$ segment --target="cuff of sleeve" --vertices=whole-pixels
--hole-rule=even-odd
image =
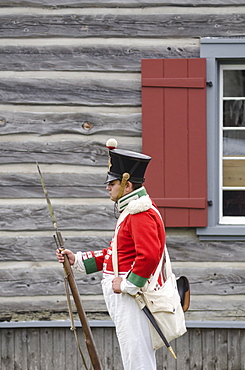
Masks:
[[[137,287],[137,286],[133,284],[125,278],[126,279],[123,279],[120,286],[122,293],[127,293],[131,295],[135,295],[139,291],[139,287]]]
[[[73,267],[76,270],[80,272],[85,272],[85,268],[82,257],[82,252],[77,252],[75,255],[75,261]]]
[[[129,282],[130,282],[139,288],[142,288],[144,286],[148,279],[146,278],[144,278],[132,272],[130,272],[127,278]]]

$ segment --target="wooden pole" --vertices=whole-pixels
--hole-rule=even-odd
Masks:
[[[80,296],[74,276],[69,260],[66,254],[64,256],[64,261],[63,265],[65,272],[74,301],[81,324],[84,332],[85,341],[90,358],[92,365],[94,370],[102,370],[98,354],[96,348],[91,329],[88,323],[86,315],[81,302]],[[64,248],[60,248],[61,250]]]
[[[65,253],[64,257],[64,261],[63,265],[68,283],[77,309],[78,314],[84,333],[85,341],[90,358],[92,365],[94,370],[102,370],[102,369],[97,351],[90,327],[88,323],[86,315],[82,305],[79,292],[76,283],[72,269],[67,255]],[[57,247],[60,251],[64,250],[64,244],[62,236],[58,229],[58,225],[48,193],[39,166],[37,162],[37,168],[39,173],[42,186],[47,203],[49,212],[53,223],[54,228],[56,232],[55,239]]]

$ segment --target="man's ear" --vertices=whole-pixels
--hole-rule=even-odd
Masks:
[[[127,193],[128,193],[132,192],[133,188],[133,186],[131,182],[129,181],[127,181],[126,184],[125,189]]]

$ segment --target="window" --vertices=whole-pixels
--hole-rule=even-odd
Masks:
[[[207,64],[207,81],[209,81],[207,89],[207,137],[208,199],[209,203],[208,214],[208,226],[203,228],[197,228],[197,232],[201,240],[245,240],[245,106],[245,38],[239,38],[223,39],[221,38],[206,38],[201,40],[201,57],[206,58]]]
[[[245,65],[220,65],[220,72],[220,146],[221,150],[220,165],[221,172],[220,201],[220,224],[245,224],[245,112],[244,108],[245,98]]]
[[[245,240],[245,38],[205,38],[200,40],[200,58],[182,59],[150,59],[142,60],[142,131],[143,151],[154,159],[147,170],[146,186],[159,208],[167,227],[195,227],[200,240]]]

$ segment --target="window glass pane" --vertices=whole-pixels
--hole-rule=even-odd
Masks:
[[[245,216],[245,191],[224,191],[223,194],[223,216]]]
[[[223,160],[223,186],[230,187],[245,187],[245,160]]]
[[[228,130],[223,132],[223,155],[226,156],[245,156],[245,131],[242,131]]]
[[[245,101],[243,100],[225,100],[227,101],[223,101],[223,126],[226,127],[240,127],[245,126]]]
[[[245,95],[245,70],[224,70],[223,73],[223,93],[224,97],[244,97]]]

